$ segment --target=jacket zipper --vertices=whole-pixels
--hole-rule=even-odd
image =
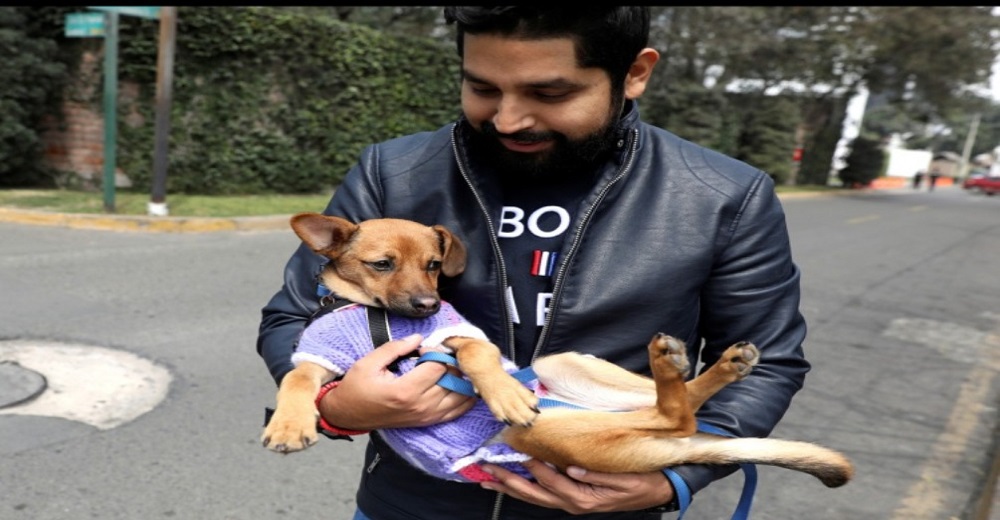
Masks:
[[[376,451],[375,455],[373,458],[372,462],[368,465],[366,469],[366,473],[371,474],[379,463],[380,463],[381,457],[380,453]]]
[[[458,122],[452,127],[451,142],[457,166],[461,175],[469,187],[487,223],[490,236],[490,242],[494,253],[494,257],[499,267],[500,278],[502,319],[504,320],[506,332],[505,342],[507,346],[509,359],[516,359],[514,349],[514,335],[513,324],[507,306],[506,288],[508,284],[506,268],[499,245],[493,220],[486,206],[479,193],[475,188],[458,148],[457,136]],[[504,496],[503,492],[497,492],[490,518],[494,520],[499,520]]]
[[[490,519],[493,520],[499,520],[504,497],[505,496],[502,492],[497,492],[497,496],[495,500],[494,505]]]
[[[587,208],[581,221],[573,243],[567,255],[563,258],[555,279],[553,294],[548,314],[531,359],[532,364],[547,340],[556,305],[562,291],[564,277],[569,261],[576,253],[582,240],[582,234],[596,207],[603,199],[611,188],[630,171],[635,156],[638,130],[634,129],[631,133],[631,141],[627,158],[625,164],[613,179],[604,186],[594,204]],[[506,341],[509,359],[516,359],[512,338],[514,337],[513,324],[509,317],[508,303],[506,290],[508,284],[506,267],[502,256],[493,221],[485,204],[473,183],[458,148],[457,136],[458,122],[452,126],[451,142],[457,166],[461,175],[469,187],[487,223],[490,234],[490,241],[500,273],[500,283],[503,318],[506,325]],[[504,497],[503,493],[497,492],[491,516],[491,520],[499,520]],[[376,459],[370,467],[374,466]]]
[[[530,359],[530,363],[534,362],[547,342],[551,329],[551,323],[554,321],[564,285],[565,275],[570,262],[578,250],[580,246],[584,232],[596,208],[605,197],[612,187],[630,171],[635,158],[635,153],[638,141],[638,128],[630,131],[631,142],[625,163],[613,179],[612,179],[601,189],[595,202],[587,208],[580,221],[572,244],[566,255],[562,258],[554,280],[553,294],[549,304],[548,312],[533,353]]]
[[[500,248],[494,223],[486,206],[479,193],[475,188],[458,148],[457,135],[458,123],[454,123],[451,137],[451,142],[457,166],[461,175],[469,187],[488,225],[490,242],[494,253],[494,258],[499,267],[500,279],[500,298],[502,303],[501,307],[503,314],[502,318],[505,325],[505,344],[508,350],[507,355],[509,359],[516,359],[514,349],[514,331],[508,308],[507,292],[508,278],[505,263]]]

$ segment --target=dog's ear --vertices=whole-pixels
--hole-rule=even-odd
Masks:
[[[443,254],[442,271],[443,274],[450,277],[456,276],[464,271],[466,265],[467,251],[463,242],[446,228],[440,225],[431,226],[438,234],[441,241]]]
[[[316,253],[334,259],[338,254],[343,244],[347,242],[359,226],[343,218],[310,212],[295,214],[290,220],[291,227],[298,236]]]

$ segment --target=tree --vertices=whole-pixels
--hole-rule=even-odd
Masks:
[[[887,104],[925,124],[945,122],[982,102],[971,87],[987,81],[1000,41],[1000,18],[992,16],[990,7],[957,6],[937,7],[831,6],[807,7],[686,6],[654,8],[652,41],[665,57],[651,91],[665,90],[653,98],[668,99],[673,85],[682,84],[684,93],[700,88],[711,90],[728,89],[777,95],[793,93],[800,94],[805,155],[799,177],[808,181],[825,183],[832,157],[847,100],[863,86],[871,91],[872,99],[884,99]]]
[[[873,93],[885,94],[888,104],[905,107],[919,121],[930,123],[945,119],[951,110],[965,110],[981,96],[969,89],[969,85],[986,84],[989,80],[999,38],[996,33],[1000,28],[1000,19],[992,14],[992,7],[958,6],[920,7],[871,7],[872,21],[859,27],[856,33],[870,44],[871,51],[860,64],[864,71],[864,80]]]
[[[5,64],[0,69],[0,83],[3,87],[0,91],[0,186],[19,186],[37,183],[43,169],[40,165],[41,150],[37,128],[43,115],[53,106],[54,100],[58,99],[59,86],[65,70],[63,64],[57,61],[58,49],[54,40],[29,36],[25,31],[27,20],[21,10],[31,8],[0,6],[0,63]]]
[[[863,137],[858,137],[852,141],[851,150],[845,161],[846,165],[837,175],[846,187],[862,187],[868,185],[883,173],[886,163],[886,155],[879,141]]]

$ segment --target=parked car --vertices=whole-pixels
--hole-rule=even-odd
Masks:
[[[964,189],[972,191],[978,191],[991,196],[997,193],[1000,193],[1000,177],[976,176],[969,176],[964,180],[962,185]]]

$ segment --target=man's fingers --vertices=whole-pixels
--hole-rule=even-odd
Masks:
[[[501,492],[521,500],[551,508],[563,508],[562,499],[550,490],[545,488],[501,467],[490,464],[484,464],[483,469],[493,476],[495,480],[482,482],[480,486],[485,489]]]
[[[384,368],[389,366],[398,358],[414,351],[418,349],[423,338],[420,334],[413,334],[401,339],[390,341],[378,347],[372,352],[365,356],[367,358],[378,363],[380,367]]]
[[[435,385],[441,378],[447,369],[445,365],[435,362],[426,362],[418,365],[403,376],[413,383],[421,386],[428,387]]]
[[[594,472],[590,472],[586,469],[575,466],[571,466],[566,469],[566,474],[575,480],[591,484],[606,486],[614,482],[613,475],[604,473]]]

